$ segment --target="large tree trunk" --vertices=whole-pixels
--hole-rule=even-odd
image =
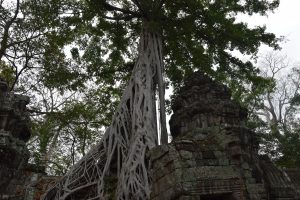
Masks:
[[[132,199],[149,199],[150,195],[150,181],[148,177],[148,170],[149,164],[145,158],[147,151],[157,145],[157,131],[155,94],[156,86],[158,82],[162,70],[162,42],[160,34],[151,30],[146,21],[141,34],[139,50],[139,55],[130,80],[124,92],[119,106],[115,114],[111,125],[98,145],[94,148],[73,167],[63,179],[46,194],[43,199],[96,199],[108,199],[108,190],[109,184],[107,180],[116,177],[116,190],[114,194],[116,198],[125,200]],[[163,87],[162,81],[158,86]]]

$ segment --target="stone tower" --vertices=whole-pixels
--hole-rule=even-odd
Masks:
[[[220,199],[225,200],[238,200],[247,199],[251,200],[274,199],[298,199],[297,193],[293,184],[285,172],[280,170],[267,158],[258,155],[258,143],[255,133],[246,127],[245,123],[247,119],[247,111],[231,100],[231,94],[229,90],[226,86],[218,84],[200,72],[196,72],[185,82],[184,87],[180,90],[172,107],[174,113],[170,121],[170,127],[173,140],[170,144],[159,146],[150,151],[149,157],[152,167],[152,175],[153,187],[151,195],[151,200],[216,200]]]
[[[27,114],[26,106],[29,102],[29,97],[21,95],[17,95],[13,93],[8,91],[8,84],[4,80],[0,78],[0,194],[6,193],[11,180],[20,178],[20,171],[27,163],[29,157],[29,153],[27,147],[26,149],[25,143],[29,140],[31,133],[29,126],[30,122],[28,112]]]

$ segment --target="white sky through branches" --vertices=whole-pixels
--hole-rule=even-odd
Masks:
[[[277,37],[284,36],[286,40],[279,45],[282,47],[282,53],[287,55],[293,62],[300,62],[300,0],[281,0],[278,8],[273,13],[269,12],[268,17],[254,16],[244,16],[240,17],[240,21],[246,21],[252,27],[258,25],[266,25],[267,29],[267,32],[275,33]],[[271,51],[271,49],[264,46],[262,46],[259,53],[263,53],[267,51]]]

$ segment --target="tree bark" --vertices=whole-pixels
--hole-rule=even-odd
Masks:
[[[162,76],[162,42],[161,35],[152,29],[147,21],[144,21],[143,27],[140,40],[139,53],[131,78],[122,96],[120,104],[113,118],[111,126],[107,129],[101,141],[76,164],[60,182],[47,192],[42,199],[51,200],[75,199],[79,193],[87,196],[83,199],[108,199],[106,190],[107,184],[107,177],[117,177],[116,192],[113,196],[120,200],[139,199],[150,199],[151,184],[148,175],[149,163],[146,163],[146,152],[157,145],[157,126],[156,115],[155,92],[157,84],[159,85],[161,106],[161,111],[164,110],[164,95],[162,91],[164,91]],[[90,185],[97,180],[96,187],[84,187]],[[85,188],[81,193],[78,188]],[[80,196],[81,200],[84,197]],[[161,118],[163,122],[162,113]]]

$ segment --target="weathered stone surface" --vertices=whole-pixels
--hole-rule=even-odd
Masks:
[[[8,91],[8,86],[6,82],[2,79],[0,79],[0,194],[4,193],[11,180],[19,175],[19,171],[25,166],[29,157],[29,153],[25,145],[25,143],[29,140],[31,133],[29,126],[30,122],[29,117],[26,110],[26,106],[29,102],[29,98],[25,96],[21,95],[17,95],[13,93]]]
[[[294,197],[294,192],[297,186],[293,184],[290,177],[282,170],[278,169],[270,160],[267,156],[262,156],[260,160],[260,165],[264,172],[264,177],[267,184],[270,189],[269,193],[271,198],[288,198],[293,199]]]
[[[34,166],[27,163],[29,156],[29,152],[26,147],[26,143],[31,137],[30,121],[26,106],[29,102],[29,98],[26,96],[14,94],[13,92],[8,91],[8,85],[4,80],[0,78],[0,199],[19,200],[38,200],[45,191],[58,177],[46,176],[42,170],[40,170],[38,166]]]
[[[170,127],[172,136],[175,137],[188,134],[188,133],[197,129],[203,129],[208,127],[217,126],[221,124],[224,126],[229,125],[239,125],[245,121],[247,114],[246,110],[242,108],[237,104],[230,100],[231,96],[230,90],[225,86],[216,83],[206,76],[198,72],[189,78],[179,92],[179,94],[173,103],[172,108],[174,113],[170,121]],[[205,135],[205,130],[201,133]]]
[[[273,199],[300,199],[291,181],[278,169],[271,162],[261,159],[258,154],[258,143],[255,133],[251,130],[244,126],[247,119],[247,111],[231,100],[231,95],[229,89],[223,85],[219,85],[203,74],[196,72],[185,83],[184,87],[179,91],[178,95],[173,104],[173,115],[170,121],[170,127],[173,140],[170,144],[157,147],[150,151],[149,155],[152,167],[151,174],[153,185],[151,199],[156,200],[181,200],[208,199],[212,200],[221,199],[248,199],[252,200]]]

